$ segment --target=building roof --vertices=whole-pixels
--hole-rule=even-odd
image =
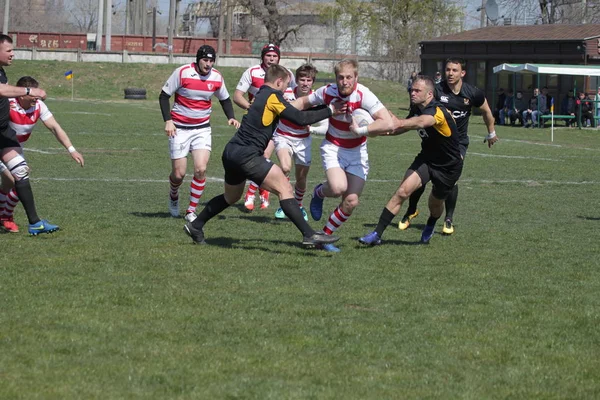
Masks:
[[[541,74],[569,75],[574,76],[600,76],[600,66],[580,65],[554,64],[533,64],[529,63],[523,64],[511,64],[505,63],[496,66],[492,69],[494,73],[498,73],[504,71],[520,73]]]
[[[600,24],[582,24],[578,25],[562,24],[551,24],[548,25],[493,26],[460,32],[423,41],[420,43],[442,42],[486,42],[509,41],[570,41],[585,40],[600,37]]]

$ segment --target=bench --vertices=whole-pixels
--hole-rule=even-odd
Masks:
[[[556,120],[563,120],[568,124],[569,121],[576,121],[576,116],[574,115],[556,115],[555,113],[554,118]],[[550,120],[552,119],[552,115],[550,114],[545,114],[538,117],[542,120]]]

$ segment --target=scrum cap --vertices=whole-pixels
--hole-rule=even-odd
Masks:
[[[275,52],[279,58],[280,56],[280,51],[279,47],[273,44],[267,44],[262,48],[261,55],[261,59],[263,59],[266,54],[271,52]]]
[[[197,64],[201,59],[206,58],[210,59],[214,61],[216,60],[216,52],[215,50],[212,46],[208,45],[203,45],[198,49],[196,59]]]

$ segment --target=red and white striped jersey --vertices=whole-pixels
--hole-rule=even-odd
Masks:
[[[372,115],[385,107],[375,95],[366,87],[359,83],[350,95],[344,98],[340,95],[336,84],[331,84],[320,88],[309,95],[309,103],[314,106],[324,104],[328,105],[334,100],[346,102],[348,107],[347,115],[334,115],[329,118],[329,127],[326,135],[326,139],[337,146],[347,148],[354,148],[366,142],[367,136],[357,138],[354,134],[351,133],[349,128],[352,121],[351,112],[358,108],[363,108]]]
[[[236,89],[248,94],[250,102],[259,90],[262,85],[263,87],[266,72],[263,68],[261,64],[250,67],[246,70],[241,77]],[[290,71],[291,79],[289,85],[290,88],[295,88],[296,84],[294,74]]]
[[[54,116],[42,100],[37,100],[35,105],[27,110],[23,109],[16,98],[9,99],[10,110],[9,114],[10,118],[9,122],[9,126],[16,132],[18,141],[22,143],[28,140],[38,119],[45,121]]]
[[[285,119],[281,118],[277,127],[274,134],[277,135],[277,134],[291,137],[299,139],[309,137],[310,135],[308,127],[299,125]],[[284,98],[289,102],[293,101],[297,98],[296,94],[297,88],[295,89],[288,88],[284,93]],[[312,89],[309,94],[313,93]]]
[[[212,105],[211,98],[214,94],[219,100],[226,100],[229,96],[224,80],[220,72],[216,69],[212,68],[210,73],[204,76],[198,73],[194,63],[179,67],[174,71],[165,84],[162,89],[165,93],[171,96],[175,93],[175,98],[171,114],[171,118],[176,126],[187,127],[194,127],[209,123],[210,115],[212,111]]]

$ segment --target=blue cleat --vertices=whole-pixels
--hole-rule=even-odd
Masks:
[[[315,188],[313,192],[313,195],[311,200],[309,209],[310,209],[311,216],[313,220],[318,221],[321,219],[322,215],[323,207],[323,203],[324,199],[319,197],[316,193],[318,188],[322,186],[322,184],[318,184]]]
[[[42,233],[51,233],[56,231],[59,230],[59,226],[51,224],[46,220],[41,220],[37,222],[37,223],[29,225],[28,231],[30,235],[35,236]]]
[[[382,243],[381,239],[378,234],[374,231],[360,238],[359,241],[362,244],[373,246],[379,245]]]
[[[337,253],[341,252],[341,250],[339,248],[332,244],[325,244],[321,246],[320,245],[320,249],[326,251],[326,252]]]
[[[421,243],[425,244],[429,243],[434,233],[435,226],[433,225],[426,225],[422,232],[421,239]]]
[[[306,210],[302,207],[301,206],[301,210],[304,220],[308,222],[308,216]]]

